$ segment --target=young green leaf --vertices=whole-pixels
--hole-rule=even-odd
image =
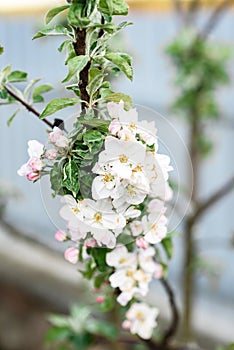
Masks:
[[[17,71],[12,71],[8,76],[8,81],[11,82],[20,82],[27,81],[27,73],[25,72],[20,71],[16,70]]]
[[[91,25],[87,27],[90,29],[94,29],[99,28],[111,34],[115,32],[115,27],[113,23],[108,23],[104,24],[98,23],[94,23]]]
[[[102,133],[96,130],[92,129],[93,130],[89,130],[84,133],[83,138],[84,143],[87,144],[95,142],[101,142],[103,140],[103,136]]]
[[[127,15],[128,13],[128,6],[125,0],[100,0],[99,3],[98,7],[101,13],[109,15],[111,16],[114,15]]]
[[[90,96],[90,97],[94,96],[94,95],[98,90],[101,86],[103,82],[104,76],[105,78],[103,71],[100,70],[96,68],[95,68],[90,71],[89,79],[89,83],[86,89],[87,89],[87,91]]]
[[[123,54],[111,52],[107,52],[109,53],[106,53],[105,58],[117,66],[131,81],[133,78],[133,70],[129,61],[129,56],[127,55],[123,56]]]
[[[44,98],[40,95],[42,94],[50,91],[54,88],[51,85],[47,84],[42,84],[44,85],[37,86],[34,90],[32,96],[34,104],[35,103],[40,102],[44,102]]]
[[[171,237],[167,237],[163,239],[162,242],[161,242],[166,253],[168,259],[171,259],[173,254],[173,244],[172,239]]]
[[[106,94],[104,94],[104,98],[106,102],[114,102],[119,103],[121,100],[124,101],[124,105],[126,110],[128,110],[132,108],[133,104],[132,100],[130,96],[122,93],[114,93],[110,91],[110,93]]]
[[[45,337],[45,341],[47,345],[48,345],[55,342],[59,342],[63,340],[66,340],[70,335],[70,331],[68,327],[51,327],[47,332],[47,333]]]
[[[7,66],[0,71],[0,84],[3,83],[5,83],[9,74],[10,74],[11,70],[11,65],[9,65]]]
[[[4,49],[1,45],[0,47],[0,55],[2,55],[4,51]]]
[[[69,36],[69,34],[68,29],[61,25],[58,25],[53,28],[49,28],[40,30],[38,33],[36,33],[32,39],[34,40],[35,39],[47,36],[56,36],[60,35]]]
[[[87,55],[81,55],[71,58],[68,62],[68,74],[64,80],[61,82],[67,82],[73,78],[78,78],[79,73],[83,70],[89,61],[89,56]]]
[[[68,19],[69,23],[73,26],[80,27],[80,28],[85,27],[91,22],[90,18],[86,17],[83,10],[84,10],[84,4],[82,3],[74,2],[70,7],[68,14]]]
[[[45,21],[46,25],[49,24],[52,19],[60,13],[70,7],[68,6],[70,5],[65,5],[63,6],[57,7],[50,10],[48,12],[46,15]]]
[[[74,161],[72,160],[69,161],[69,162],[65,164],[64,169],[63,186],[73,193],[73,195],[77,195],[78,192],[80,187],[79,180],[79,171],[78,167]]]
[[[35,84],[41,80],[42,79],[33,79],[33,81],[32,79],[26,87],[23,94],[24,94],[25,99],[27,100],[31,92],[32,88]]]
[[[8,120],[7,122],[7,126],[9,127],[14,119],[16,115],[17,115],[20,110],[21,109],[17,109]]]
[[[41,114],[40,117],[42,119],[47,116],[51,115],[62,109],[72,106],[78,103],[78,99],[76,98],[58,98],[51,101],[50,101]]]

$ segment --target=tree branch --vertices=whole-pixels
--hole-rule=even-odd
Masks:
[[[204,38],[206,38],[210,33],[216,25],[218,21],[223,13],[228,7],[229,5],[233,4],[234,1],[232,0],[224,0],[219,4],[217,6],[211,15],[200,35]]]
[[[178,328],[179,318],[179,314],[176,302],[175,297],[173,290],[168,281],[164,278],[163,278],[160,280],[168,296],[172,314],[172,319],[170,327],[168,329],[163,336],[162,345],[167,345],[170,340],[175,334]]]
[[[88,84],[89,72],[90,66],[90,62],[88,62],[84,69],[80,72],[79,77],[79,84],[78,84],[80,91],[80,96],[82,101],[81,105],[83,111],[84,110],[86,106],[87,105],[85,104],[90,102],[90,97],[86,89]],[[76,41],[73,45],[75,51],[77,56],[84,55],[86,54],[86,30],[77,28],[76,31]]]
[[[11,96],[16,100],[22,104],[28,111],[32,113],[39,118],[40,118],[40,113],[36,110],[28,103],[24,100],[22,99],[18,96],[14,92],[10,90],[10,88],[5,85],[4,84],[4,88],[8,93]],[[39,119],[41,120],[45,123],[51,128],[52,128],[52,130],[54,125],[45,118],[43,119]]]
[[[195,221],[208,209],[234,189],[234,175],[232,178],[228,180],[226,184],[224,185],[207,199],[203,202],[199,204],[193,216],[192,215],[193,222]]]

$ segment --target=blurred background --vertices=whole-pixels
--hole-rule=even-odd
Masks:
[[[193,135],[191,111],[193,106],[198,106],[198,114],[204,116],[199,125],[200,134],[204,136],[198,147],[194,175],[197,189],[195,201],[208,198],[233,177],[234,82],[234,1],[205,1],[129,0],[130,12],[128,20],[134,22],[113,44],[118,49],[128,51],[133,57],[134,79],[132,83],[121,76],[113,78],[116,90],[131,95],[135,105],[142,105],[155,110],[157,114],[150,112],[145,118],[155,118],[160,137],[171,153],[176,170],[173,176],[174,188],[179,182],[179,189],[188,186],[189,197],[180,202],[183,214],[173,219],[171,224],[178,234],[174,240],[175,248],[174,257],[170,265],[169,274],[181,311],[184,307],[183,289],[187,244],[186,237],[186,220],[181,222],[191,195],[191,166],[186,152],[191,150]],[[46,143],[45,126],[25,111],[8,127],[6,122],[14,110],[11,106],[1,106],[0,135],[1,169],[0,174],[0,350],[28,350],[43,349],[43,337],[47,328],[46,315],[50,311],[65,312],[73,302],[84,302],[90,298],[85,286],[75,268],[63,260],[62,254],[64,247],[55,242],[53,237],[58,224],[55,214],[59,204],[45,199],[45,185],[29,183],[17,175],[17,170],[27,159],[27,141],[32,138]],[[223,197],[213,205],[197,221],[192,234],[194,253],[191,268],[194,280],[192,298],[193,309],[192,324],[195,340],[206,349],[215,349],[219,345],[226,345],[234,341],[234,221],[233,216],[234,194],[231,184]],[[43,19],[45,10],[64,1],[33,1],[0,0],[0,43],[5,49],[4,55],[0,56],[1,69],[10,63],[13,68],[28,72],[30,79],[41,78],[43,82],[55,86],[46,98],[51,99],[64,94],[64,89],[60,83],[66,74],[63,55],[56,51],[62,39],[46,38],[39,41],[32,41],[33,34],[43,27]],[[165,295],[156,282],[152,287],[151,299],[155,305],[161,305],[162,318],[167,319],[170,315]],[[214,57],[209,57],[199,51],[201,55],[186,56],[197,33],[203,33],[202,39],[206,52],[213,49]],[[201,73],[204,95],[211,91],[215,98],[208,101],[209,111],[202,109],[199,103],[201,95],[194,82]],[[72,114],[72,108],[70,112],[62,112],[57,115],[65,119]],[[201,64],[203,70],[198,71],[197,63]],[[196,42],[191,50],[196,53]]]

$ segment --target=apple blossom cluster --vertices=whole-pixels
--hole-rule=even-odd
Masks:
[[[163,277],[163,267],[156,255],[157,246],[166,238],[168,221],[166,215],[165,201],[171,200],[172,192],[168,184],[168,174],[172,169],[169,156],[158,153],[157,131],[154,122],[139,121],[136,109],[125,110],[123,100],[118,103],[112,102],[107,104],[108,118],[106,129],[95,127],[91,129],[85,125],[92,125],[90,119],[84,120],[84,124],[79,124],[79,117],[75,128],[71,133],[66,135],[62,130],[56,127],[49,134],[49,143],[53,147],[48,149],[40,143],[34,140],[28,143],[29,161],[20,168],[18,174],[25,177],[31,181],[37,181],[42,175],[50,174],[51,186],[56,194],[62,195],[63,206],[60,211],[60,215],[66,222],[66,230],[59,230],[55,237],[59,242],[70,241],[71,245],[65,252],[65,259],[74,264],[83,262],[85,269],[82,274],[88,278],[100,281],[100,275],[111,289],[116,291],[117,301],[121,306],[127,307],[126,319],[123,323],[123,328],[145,339],[149,339],[156,325],[158,310],[147,305],[143,300],[147,295],[151,281]],[[81,186],[84,182],[89,191],[83,191]],[[98,303],[105,303],[105,297],[100,297]]]
[[[28,143],[28,151],[29,159],[27,163],[23,164],[20,168],[17,173],[21,176],[25,176],[29,181],[36,181],[42,176],[48,174],[48,166],[50,167],[51,162],[67,153],[67,147],[69,146],[69,142],[68,138],[64,135],[62,130],[57,127],[54,127],[52,132],[50,132],[48,138],[50,143],[53,147],[46,150],[45,146],[41,143],[35,140],[30,140]]]
[[[115,271],[109,278],[110,283],[113,288],[118,288],[121,292],[117,298],[117,300],[122,306],[126,306],[133,297],[146,296],[149,290],[149,284],[153,278],[161,278],[163,273],[162,266],[154,261],[155,251],[153,247],[139,248],[132,252],[129,252],[125,246],[121,246],[116,248],[106,256],[106,261],[108,265],[114,267]]]

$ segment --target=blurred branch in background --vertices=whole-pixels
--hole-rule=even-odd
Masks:
[[[198,0],[191,1],[189,6],[182,6],[181,1],[173,1],[177,13],[183,20],[183,30],[168,48],[167,51],[177,69],[177,75],[175,83],[179,90],[179,94],[173,105],[173,109],[179,114],[184,116],[187,122],[189,130],[189,150],[193,168],[194,175],[192,197],[192,213],[187,215],[184,220],[185,233],[185,250],[183,280],[184,280],[184,315],[183,330],[185,340],[189,341],[192,337],[192,325],[194,296],[196,287],[195,282],[195,273],[192,267],[197,258],[199,253],[194,239],[195,233],[195,227],[202,214],[214,205],[232,190],[234,186],[234,181],[233,177],[225,184],[207,199],[200,201],[200,172],[204,158],[210,155],[212,148],[212,140],[209,139],[206,133],[207,121],[212,120],[214,124],[219,118],[220,114],[219,107],[216,101],[215,93],[220,86],[229,82],[229,75],[227,69],[227,61],[230,56],[230,50],[226,47],[212,43],[208,40],[208,36],[217,24],[224,13],[234,2],[229,0],[222,1],[215,8],[206,23],[202,31],[195,26],[195,18],[198,14],[198,10],[201,8],[202,2]]]

